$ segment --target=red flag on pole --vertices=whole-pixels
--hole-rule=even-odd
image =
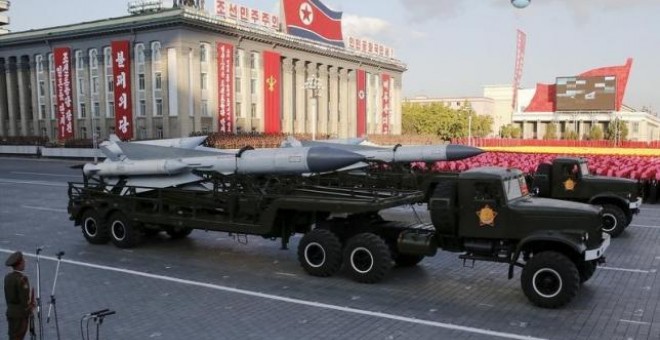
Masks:
[[[366,104],[367,100],[366,95],[366,74],[365,70],[358,69],[356,74],[357,90],[357,136],[361,137],[365,136],[367,131],[366,123]]]
[[[280,101],[281,77],[280,54],[272,51],[263,51],[264,67],[264,119],[265,133],[279,133],[281,130],[281,110]]]

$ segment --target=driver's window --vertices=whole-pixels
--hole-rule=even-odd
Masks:
[[[490,200],[494,200],[496,197],[496,190],[492,183],[478,182],[475,185],[475,195],[474,199],[478,201]]]

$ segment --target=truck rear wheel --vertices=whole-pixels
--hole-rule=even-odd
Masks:
[[[140,243],[142,239],[142,232],[126,216],[126,215],[120,212],[116,212],[111,215],[108,225],[110,237],[113,243],[116,246],[120,248],[130,248],[134,247]]]
[[[535,254],[526,264],[523,269],[521,277],[521,285],[525,294],[531,302],[540,307],[547,308],[558,308],[570,302],[576,295],[579,288],[580,279],[578,271],[575,264],[566,256],[560,253],[552,251],[546,251]]]
[[[298,247],[298,258],[301,265],[305,271],[311,275],[321,277],[327,277],[335,274],[340,269],[342,260],[341,247],[341,243],[338,238],[333,232],[323,229],[315,229],[305,234],[301,240]]]
[[[84,236],[87,241],[91,244],[103,244],[107,243],[110,239],[107,226],[103,222],[98,213],[94,209],[89,209],[83,213],[81,220],[82,220],[82,224],[81,229]]]
[[[592,277],[595,272],[597,268],[597,263],[596,259],[591,261],[581,261],[577,263],[576,264],[577,269],[579,274],[581,284],[587,281]]]
[[[384,240],[375,234],[369,233],[362,233],[356,235],[349,239],[344,251],[344,260],[351,276],[355,281],[363,283],[374,283],[380,281],[388,273],[392,266],[392,256],[389,248]]]
[[[618,237],[624,230],[626,225],[627,219],[623,211],[617,206],[609,204],[605,204],[603,207],[603,223],[602,230],[607,233],[614,237]]]

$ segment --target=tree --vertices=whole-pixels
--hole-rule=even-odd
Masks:
[[[571,130],[564,132],[564,139],[569,140],[577,140],[579,139],[579,135],[576,131],[572,130]]]
[[[501,127],[500,136],[503,138],[520,138],[521,134],[521,128],[515,124],[509,124]]]
[[[607,128],[605,132],[605,139],[616,142],[625,141],[627,138],[628,133],[628,129],[627,124],[620,119],[616,118],[608,124]]]
[[[545,133],[543,137],[544,140],[548,140],[557,139],[557,124],[553,122],[547,124]]]
[[[593,125],[590,129],[588,136],[588,139],[591,140],[602,140],[604,135],[602,128],[598,125]]]
[[[476,115],[472,109],[467,103],[457,110],[452,109],[441,103],[421,104],[417,104],[405,103],[402,108],[402,132],[405,134],[431,134],[436,135],[445,140],[468,137],[469,117],[472,117],[471,128],[473,137],[484,137],[492,132],[492,117]]]

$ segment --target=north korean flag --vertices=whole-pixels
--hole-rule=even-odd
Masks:
[[[292,35],[334,45],[344,47],[341,22],[342,12],[337,12],[331,10],[318,0],[282,0],[282,7],[284,11],[285,23],[287,29],[287,33]]]

